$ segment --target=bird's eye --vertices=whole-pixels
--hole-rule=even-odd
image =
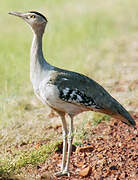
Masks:
[[[31,15],[30,18],[35,18],[35,15]]]

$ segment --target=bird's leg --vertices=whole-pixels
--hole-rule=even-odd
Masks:
[[[65,167],[65,163],[66,159],[65,161],[66,157],[67,145],[67,126],[65,118],[65,115],[63,119],[62,117],[62,125],[63,139],[63,149],[62,162],[61,171],[63,171]]]
[[[59,112],[58,113],[60,116],[62,121],[62,125],[63,139],[63,151],[62,160],[61,171],[54,174],[57,176],[69,175],[65,172],[64,171],[66,160],[67,145],[67,133],[68,133],[66,120],[65,119],[65,113]]]
[[[70,122],[69,126],[68,141],[68,147],[67,160],[66,165],[64,171],[65,172],[68,174],[69,177],[69,167],[70,157],[72,149],[72,145],[73,137],[74,136],[73,133],[73,117],[74,116],[70,115]]]

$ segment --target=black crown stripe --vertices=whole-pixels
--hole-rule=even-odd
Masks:
[[[38,15],[42,17],[47,21],[46,17],[40,13],[35,11],[29,11],[29,13],[33,13]]]

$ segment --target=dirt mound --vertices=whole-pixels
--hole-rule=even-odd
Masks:
[[[137,130],[126,125],[120,122],[114,121],[116,120],[112,120],[108,123],[102,122],[97,127],[93,128],[90,132],[91,135],[89,139],[85,140],[82,147],[77,147],[75,151],[72,153],[70,167],[71,177],[61,177],[57,178],[52,175],[55,172],[60,170],[62,155],[60,151],[55,152],[51,158],[42,166],[38,169],[38,173],[42,179],[55,179],[62,180],[66,179],[74,180],[83,179],[90,180],[88,179],[95,180],[100,180],[104,179],[115,180],[121,180],[125,179],[134,180],[138,179],[138,171],[137,167],[138,163],[136,145],[137,147],[137,136],[138,138]],[[133,114],[134,118],[137,122],[138,118],[138,114]]]

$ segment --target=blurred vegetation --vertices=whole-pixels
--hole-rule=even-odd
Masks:
[[[0,21],[1,32],[0,35],[0,117],[0,136],[1,140],[0,144],[1,150],[0,158],[7,163],[9,156],[12,164],[16,155],[12,156],[7,150],[12,147],[15,152],[14,147],[24,142],[36,142],[45,138],[49,138],[48,142],[51,142],[53,137],[57,137],[53,133],[49,135],[44,130],[48,127],[50,122],[47,116],[49,109],[37,101],[33,93],[32,87],[29,78],[29,61],[30,49],[32,38],[32,33],[21,19],[7,15],[9,11],[23,11],[34,10],[39,11],[46,15],[48,19],[48,23],[43,41],[43,48],[46,59],[53,65],[85,74],[99,82],[124,104],[129,107],[129,103],[134,111],[135,109],[132,105],[137,105],[138,100],[136,87],[130,85],[138,79],[137,75],[138,63],[138,0],[108,0],[104,1],[98,0],[73,0],[67,1],[63,0],[53,1],[49,0],[43,1],[41,0],[37,1],[31,0],[25,1],[11,0],[2,0],[0,7],[1,16]],[[107,117],[92,115],[92,113],[80,115],[77,119],[85,128],[84,122],[94,120],[94,125],[102,120],[108,119]],[[120,81],[125,91],[116,93],[115,89]],[[79,144],[80,139],[85,136],[84,128],[76,138]],[[22,152],[19,147],[17,155]],[[76,127],[78,125],[76,120]],[[36,160],[35,163],[40,162]]]

